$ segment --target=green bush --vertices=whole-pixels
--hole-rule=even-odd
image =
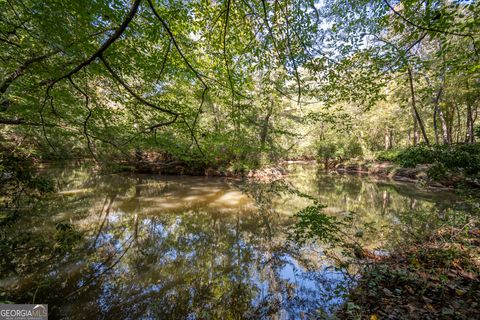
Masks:
[[[447,175],[447,169],[444,164],[437,162],[436,162],[428,169],[427,173],[428,177],[429,177],[434,180],[437,180],[441,179]]]
[[[412,146],[405,149],[399,152],[398,154],[393,160],[397,163],[404,167],[414,167],[418,164],[429,164],[435,162],[435,153],[432,147],[427,146],[422,144],[423,145]]]
[[[323,141],[318,143],[317,150],[317,157],[327,165],[330,161],[342,161],[361,156],[363,155],[363,150],[361,144],[355,140],[351,140],[347,142],[341,142]]]
[[[390,149],[392,150],[384,150],[377,153],[376,158],[377,160],[382,161],[395,161],[395,160],[400,153],[402,151],[398,150]]]
[[[449,171],[461,172],[472,176],[476,176],[480,174],[480,144],[464,144],[442,145],[437,145],[431,146],[421,145],[409,147],[401,151],[390,159],[404,167],[414,167],[419,164],[432,164],[428,173],[431,178],[438,178],[445,175]]]
[[[362,156],[363,154],[363,150],[361,144],[356,140],[350,140],[349,142],[345,144],[344,149],[344,153],[343,157],[346,159],[349,159]]]
[[[317,151],[317,156],[325,161],[327,161],[336,157],[337,147],[336,143],[324,141],[319,143]]]
[[[13,219],[18,217],[16,213],[16,208],[23,206],[31,200],[38,198],[43,195],[54,190],[54,181],[43,176],[38,173],[34,159],[25,152],[19,149],[10,148],[0,143],[0,226],[10,223]]]

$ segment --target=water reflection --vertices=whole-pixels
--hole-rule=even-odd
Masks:
[[[72,252],[61,255],[46,255],[29,264],[28,256],[12,254],[11,265],[7,268],[3,265],[0,283],[10,301],[27,303],[34,302],[48,303],[52,318],[89,319],[98,318],[147,319],[266,318],[281,319],[318,317],[322,314],[330,314],[350,285],[350,276],[325,257],[321,246],[312,244],[300,248],[287,241],[288,233],[295,221],[293,213],[312,203],[310,199],[299,196],[299,192],[313,195],[326,204],[328,213],[340,216],[352,215],[352,227],[360,229],[370,224],[378,229],[375,236],[361,238],[365,245],[377,248],[382,246],[399,223],[399,214],[408,209],[436,209],[451,206],[456,199],[449,194],[422,193],[410,185],[385,183],[357,177],[317,175],[314,167],[294,166],[287,182],[268,184],[248,184],[220,178],[160,177],[145,175],[115,175],[99,176],[82,169],[52,170],[61,192],[48,206],[39,206],[37,216],[25,218],[22,228],[29,223],[37,226],[33,231],[45,238],[54,237],[57,222],[69,221],[82,236]],[[22,232],[18,226],[11,229],[11,238]]]

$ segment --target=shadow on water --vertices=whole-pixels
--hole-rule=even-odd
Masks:
[[[399,225],[405,223],[401,213],[417,209],[439,212],[456,205],[456,197],[449,193],[424,193],[410,185],[374,181],[367,178],[317,174],[315,167],[290,167],[291,174],[286,181],[262,184],[233,181],[221,178],[185,177],[142,175],[111,175],[97,176],[85,168],[53,169],[49,171],[56,180],[59,191],[56,196],[41,204],[14,224],[2,230],[4,259],[2,263],[0,300],[21,303],[49,303],[51,318],[89,319],[102,317],[132,319],[263,318],[282,319],[327,316],[335,310],[354,281],[355,275],[324,254],[327,246],[311,242],[300,245],[288,240],[296,221],[295,213],[312,204],[312,196],[326,206],[323,212],[349,222],[345,226],[366,248],[385,249],[390,238],[398,236]]]

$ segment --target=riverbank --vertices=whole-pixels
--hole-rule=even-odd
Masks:
[[[350,161],[338,164],[334,168],[335,171],[341,173],[375,176],[384,179],[389,179],[397,181],[413,183],[432,188],[441,188],[452,189],[462,184],[474,187],[479,187],[478,182],[458,172],[451,172],[441,176],[433,177],[431,173],[433,166],[428,164],[419,164],[412,168],[404,167],[389,161]],[[317,161],[309,159],[307,160],[285,160],[278,163],[279,164],[256,169],[240,169],[230,166],[196,166],[176,161],[164,162],[156,160],[144,161],[126,166],[132,170],[139,173],[147,173],[177,175],[206,176],[212,176],[238,178],[245,178],[263,181],[271,181],[283,178],[288,174],[287,166],[292,164],[309,165],[315,165]]]
[[[427,174],[428,166],[424,165],[420,165],[414,168],[403,168],[393,163],[385,161],[380,162],[370,161],[361,161],[357,162],[351,162],[341,163],[335,166],[335,171],[343,173],[374,175],[391,179],[409,182],[416,182],[427,178]]]
[[[352,162],[342,163],[335,166],[335,170],[340,173],[373,175],[393,180],[421,184],[429,187],[440,188],[453,188],[469,180],[461,174],[449,174],[437,179],[432,178],[429,174],[429,170],[433,167],[430,165],[417,165],[411,168],[407,168],[388,161],[361,161],[357,162]]]
[[[277,180],[286,177],[288,174],[288,165],[316,165],[317,161],[312,159],[302,160],[285,160],[278,162],[278,164],[255,169],[243,168],[237,168],[232,165],[213,166],[197,164],[191,164],[177,160],[169,159],[161,159],[155,156],[143,157],[140,161],[126,161],[115,163],[111,163],[107,166],[100,166],[99,170],[106,173],[116,173],[125,172],[164,175],[198,176],[225,177],[239,179],[243,178],[267,182]],[[365,175],[374,176],[382,179],[419,184],[425,187],[451,189],[457,186],[461,183],[469,182],[469,180],[459,174],[452,174],[436,180],[429,177],[429,171],[432,165],[418,165],[413,168],[406,168],[389,161],[351,161],[342,163],[336,165],[332,170],[342,174]],[[76,165],[90,162],[93,160],[81,158],[75,161]],[[41,163],[40,167],[57,163],[64,163],[60,162],[51,161]]]
[[[452,177],[448,180],[442,181],[436,181],[428,177],[428,171],[431,166],[427,165],[418,165],[413,168],[406,168],[389,161],[349,161],[335,165],[333,169],[334,171],[342,174],[361,175],[375,176],[381,179],[420,184],[434,188],[440,188],[451,189],[463,179],[460,176]],[[284,167],[290,164],[313,165],[317,164],[317,160],[289,160],[280,162],[280,165]]]

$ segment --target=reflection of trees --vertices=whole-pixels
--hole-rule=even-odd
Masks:
[[[322,171],[317,171],[314,166],[308,166],[301,168],[297,167],[293,169],[294,174],[287,179],[300,190],[316,197],[320,203],[326,205],[325,212],[340,218],[349,218],[349,224],[353,234],[357,233],[362,235],[362,243],[372,249],[384,245],[385,241],[400,236],[396,230],[401,222],[406,220],[401,218],[405,211],[410,210],[410,214],[415,214],[419,212],[434,212],[454,207],[459,200],[453,193],[428,191],[417,188],[411,184],[383,181],[376,181],[374,177],[343,174],[326,174]],[[298,206],[297,210],[302,209]]]
[[[326,280],[300,265],[297,259],[307,266],[311,257],[305,257],[292,248],[286,247],[278,233],[288,226],[281,218],[259,220],[259,214],[250,212],[239,212],[234,215],[219,214],[214,212],[190,211],[181,215],[141,216],[135,221],[131,216],[123,215],[102,229],[108,236],[99,237],[96,252],[87,257],[87,265],[78,272],[71,275],[65,284],[63,277],[50,285],[49,292],[40,290],[39,296],[53,306],[62,305],[78,305],[78,310],[82,309],[82,316],[95,316],[98,311],[111,317],[134,318],[148,315],[155,318],[185,318],[192,313],[201,318],[239,318],[265,316],[279,316],[281,312],[296,315],[301,311],[312,313],[320,306],[319,289]],[[285,277],[285,272],[291,269],[295,271],[299,278]],[[128,241],[133,237],[136,227],[138,231],[136,241]],[[108,248],[114,246],[115,258],[109,258],[112,254]],[[54,316],[60,316],[62,311],[53,309]],[[55,294],[50,291],[55,286]],[[92,305],[94,300],[98,305]]]
[[[256,189],[254,199],[256,209],[248,206],[225,210],[207,209],[208,201],[216,201],[226,192],[218,190],[218,183],[207,187],[205,196],[196,184],[194,192],[184,190],[179,192],[202,199],[194,206],[185,205],[183,211],[176,209],[169,213],[151,209],[153,204],[143,200],[169,197],[177,192],[179,187],[188,189],[188,183],[165,183],[142,176],[92,176],[76,170],[73,179],[64,172],[56,173],[60,182],[70,190],[79,190],[59,197],[51,207],[48,223],[66,219],[71,220],[84,236],[74,252],[64,255],[52,254],[49,260],[30,266],[30,279],[9,294],[14,301],[31,303],[31,292],[35,293],[36,301],[50,304],[52,317],[96,318],[101,314],[109,317],[130,318],[148,317],[159,318],[183,318],[194,314],[199,318],[239,318],[278,317],[282,314],[298,315],[302,312],[309,314],[326,305],[319,297],[324,287],[337,283],[318,273],[318,255],[308,251],[303,252],[285,245],[285,236],[292,218],[278,214],[272,201],[276,186],[263,185]]]
[[[32,275],[12,295],[12,300],[29,303],[31,299],[27,292],[36,292],[36,301],[51,304],[52,317],[96,318],[102,315],[111,318],[185,318],[191,314],[199,318],[279,318],[286,316],[312,315],[319,309],[328,310],[331,303],[339,302],[335,289],[342,284],[344,277],[339,273],[326,270],[318,247],[298,248],[287,243],[287,234],[295,220],[291,215],[312,202],[302,194],[312,195],[328,206],[329,214],[343,217],[350,211],[352,229],[360,228],[367,223],[374,223],[385,234],[398,223],[419,223],[401,214],[415,202],[415,210],[435,209],[436,200],[422,195],[418,197],[410,189],[386,183],[376,183],[356,177],[324,175],[316,178],[315,171],[304,170],[291,175],[288,183],[282,181],[266,184],[249,183],[238,187],[253,201],[254,206],[229,206],[228,210],[214,209],[208,205],[232,190],[225,191],[221,185],[207,180],[193,184],[188,180],[181,182],[166,182],[146,176],[94,176],[77,172],[72,180],[67,173],[58,174],[71,189],[92,191],[65,195],[40,210],[48,213],[50,220],[45,219],[39,232],[48,239],[49,226],[60,220],[69,219],[85,236],[76,251],[62,256],[51,254],[17,272]],[[160,210],[158,204],[168,198],[180,203],[174,210]],[[376,244],[383,235],[377,232],[374,237],[364,236],[363,241]],[[181,203],[182,195],[197,199],[194,205]],[[23,262],[26,266],[29,262],[26,253]]]

